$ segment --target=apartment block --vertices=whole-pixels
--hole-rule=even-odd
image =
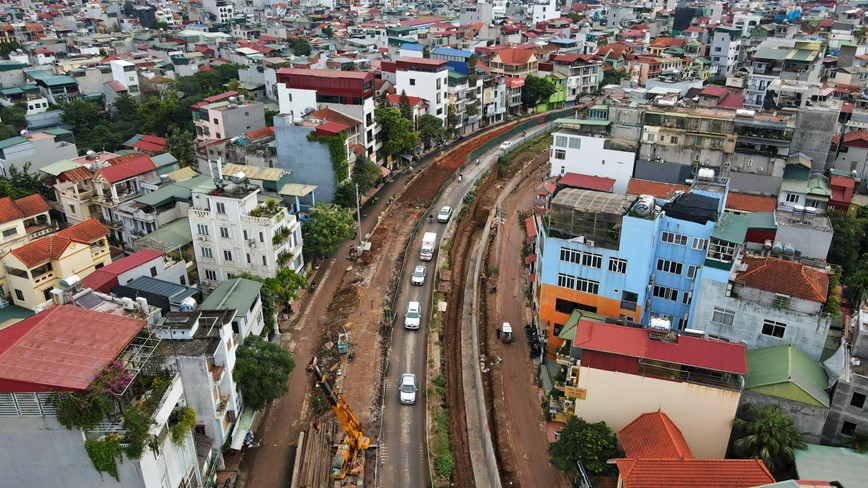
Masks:
[[[229,139],[240,136],[250,131],[260,129],[266,126],[264,111],[264,106],[258,102],[246,100],[244,96],[233,92],[226,92],[222,94],[207,98],[203,101],[191,106],[197,138],[200,142],[205,142],[224,139]]]
[[[428,103],[428,114],[439,118],[445,121],[447,116],[448,94],[448,77],[447,60],[435,59],[401,57],[396,60],[396,69],[395,73],[396,79],[395,88],[397,93],[406,92],[407,95],[425,99]]]
[[[573,173],[615,179],[613,191],[624,195],[634,170],[635,154],[638,144],[633,141],[611,137],[609,131],[611,124],[608,119],[560,119],[554,122],[560,126],[553,134],[553,142],[550,151],[550,176],[561,176],[567,173]]]

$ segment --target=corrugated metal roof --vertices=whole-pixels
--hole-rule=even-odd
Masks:
[[[828,378],[822,366],[797,349],[788,344],[756,349],[747,351],[748,373],[745,378],[745,388],[763,394],[794,401],[829,408],[830,401],[827,390]]]
[[[307,185],[301,184],[289,183],[282,186],[278,193],[284,196],[295,196],[302,197],[306,196],[316,190],[319,187],[312,185]]]
[[[201,305],[201,309],[206,310],[218,310],[231,309],[236,311],[236,316],[243,316],[251,308],[258,297],[262,284],[251,280],[239,278],[223,281],[208,297]]]
[[[170,303],[179,303],[186,298],[195,295],[198,291],[197,289],[171,282],[147,276],[141,276],[122,286],[136,290],[166,297],[170,299]]]
[[[738,215],[728,212],[724,212],[719,218],[717,223],[710,237],[728,242],[740,244],[743,243],[751,220],[747,217]]]
[[[155,231],[141,238],[137,239],[136,246],[143,248],[150,248],[171,251],[191,243],[192,241],[192,234],[188,217],[183,217],[161,227]]]
[[[249,179],[264,181],[278,181],[286,175],[290,174],[287,170],[276,168],[266,168],[228,163],[223,166],[223,173],[226,177],[242,171]]]

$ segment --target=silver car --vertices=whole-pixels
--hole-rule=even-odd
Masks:
[[[426,267],[422,265],[417,265],[412,273],[411,282],[412,285],[419,285],[419,286],[423,285],[425,280],[426,274]]]
[[[421,308],[420,303],[415,301],[409,302],[407,311],[405,315],[405,320],[404,327],[407,329],[419,329],[421,324]]]
[[[441,223],[446,223],[450,220],[452,212],[451,207],[447,206],[443,206],[440,210],[437,217],[437,221]]]
[[[415,375],[407,373],[402,375],[399,390],[400,404],[407,405],[415,404],[416,400],[416,391],[417,393],[416,379]]]

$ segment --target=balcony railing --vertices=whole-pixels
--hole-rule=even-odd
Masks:
[[[698,372],[667,367],[656,364],[650,363],[644,360],[639,360],[640,370],[640,376],[650,377],[679,382],[683,382],[710,387],[736,391],[740,391],[743,386],[743,380],[741,376],[728,373],[722,373],[718,375],[711,375]]]

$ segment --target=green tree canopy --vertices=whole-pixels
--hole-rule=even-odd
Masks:
[[[289,40],[289,46],[295,56],[308,56],[312,53],[312,49],[310,44],[306,38],[300,36]]]
[[[261,410],[268,402],[280,398],[288,392],[287,380],[295,365],[292,355],[278,345],[267,341],[257,336],[252,335],[245,339],[244,344],[237,349],[235,367],[233,375],[245,400],[245,404],[254,410]]]
[[[541,101],[545,101],[556,92],[556,87],[553,81],[548,78],[542,78],[532,75],[528,75],[523,86],[521,95],[522,101],[526,108],[533,108]]]
[[[26,107],[20,104],[16,104],[11,106],[0,109],[0,119],[3,123],[14,127],[19,130],[27,126],[27,123],[25,118],[27,110]]]
[[[410,102],[409,98],[405,90],[402,90],[399,99],[399,105],[398,107],[400,111],[402,116],[412,123],[414,120],[414,112],[413,107]]]
[[[747,459],[760,458],[773,475],[784,471],[794,460],[794,450],[807,448],[802,434],[794,424],[791,416],[778,406],[767,406],[757,407],[751,404],[747,404],[740,415],[733,421],[735,439],[733,445],[735,452],[739,457]]]
[[[192,132],[187,131],[183,131],[176,126],[167,136],[166,140],[167,144],[166,149],[171,154],[178,160],[181,167],[187,166],[196,161],[196,154],[195,149],[196,139]]]
[[[420,117],[418,122],[418,126],[420,137],[426,148],[430,147],[435,143],[444,139],[445,131],[443,121],[435,116],[429,114],[425,114]]]
[[[447,136],[451,137],[455,136],[456,129],[459,122],[459,118],[455,110],[454,104],[450,104],[447,106],[446,129]]]
[[[326,36],[328,38],[332,38],[334,34],[334,30],[332,26],[330,25],[326,25],[322,30],[322,34]]]
[[[376,182],[383,177],[379,164],[365,157],[361,157],[356,160],[352,174],[352,181],[359,185],[359,192],[364,193],[373,188]]]
[[[7,58],[9,54],[22,47],[17,41],[12,41],[5,43],[0,43],[0,56]]]
[[[63,113],[61,117],[64,122],[71,125],[73,130],[76,134],[86,129],[89,129],[97,125],[103,119],[103,107],[95,103],[79,99],[73,101],[62,106]]]
[[[336,251],[341,242],[351,237],[354,226],[354,221],[347,209],[334,204],[326,203],[317,203],[310,211],[311,219],[305,223],[302,229],[304,245],[303,250],[305,260],[309,262],[319,257],[328,255]]]
[[[355,184],[348,180],[337,187],[332,203],[341,207],[348,209],[355,209],[357,204]]]
[[[612,84],[620,84],[621,80],[622,80],[628,76],[627,72],[623,70],[610,69],[610,70],[604,72],[604,74],[600,86],[601,87]]]
[[[413,151],[419,142],[419,134],[413,131],[410,121],[403,117],[398,108],[392,107],[375,109],[375,117],[378,123],[381,127],[381,135],[383,143],[382,147],[384,152],[394,157]]]
[[[618,453],[617,442],[614,434],[604,422],[590,423],[578,417],[572,417],[567,420],[566,425],[561,431],[557,441],[549,445],[549,453],[552,464],[559,470],[571,473],[576,471],[576,462],[580,461],[588,474],[601,475],[611,471],[612,467],[606,464],[609,459],[617,457]]]

